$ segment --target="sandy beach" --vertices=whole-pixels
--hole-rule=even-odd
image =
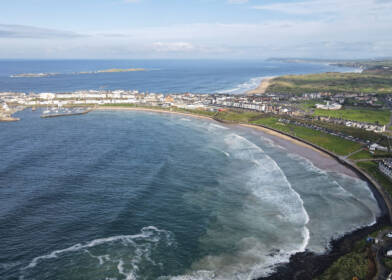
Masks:
[[[269,86],[272,79],[276,78],[274,77],[267,77],[263,79],[260,84],[257,88],[246,92],[246,94],[250,95],[257,94],[264,94]]]
[[[246,127],[260,132],[262,136],[267,138],[271,140],[276,144],[286,149],[290,153],[296,154],[305,158],[309,160],[317,167],[323,170],[331,171],[344,174],[352,177],[359,178],[358,174],[351,169],[346,166],[342,164],[337,160],[328,154],[320,150],[301,141],[295,139],[288,136],[272,130],[262,127],[254,125],[241,124],[242,127]]]

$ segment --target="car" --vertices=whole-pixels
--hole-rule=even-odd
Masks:
[[[392,238],[392,232],[390,232],[386,234],[386,237],[391,238]]]

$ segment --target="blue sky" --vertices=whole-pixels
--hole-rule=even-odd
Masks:
[[[43,0],[15,0],[2,2],[0,13],[0,58],[265,58],[273,56],[284,57],[349,58],[392,56],[392,0],[200,0]]]

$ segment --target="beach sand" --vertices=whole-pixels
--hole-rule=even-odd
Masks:
[[[383,213],[378,219],[376,224],[356,230],[332,241],[330,250],[325,254],[315,254],[309,251],[301,252],[291,256],[289,263],[277,266],[277,271],[268,277],[260,278],[258,280],[302,279],[305,280],[310,280],[319,275],[340,257],[350,252],[358,241],[363,239],[371,233],[379,229],[388,224],[388,216],[385,215],[385,208],[384,203],[379,194],[375,194]],[[298,140],[269,129],[253,125],[243,124],[222,124],[228,127],[234,126],[255,131],[261,136],[271,140],[276,144],[286,149],[288,153],[297,154],[311,161],[317,167],[323,170],[331,171],[340,173],[355,177],[359,177],[355,172],[348,168],[326,153]],[[143,108],[131,108],[105,107],[98,110],[126,110],[143,111],[161,113],[169,113],[182,115],[215,121],[211,117],[198,116],[191,114]]]
[[[359,177],[357,173],[342,164],[336,159],[326,153],[311,146],[305,143],[285,135],[272,130],[266,128],[253,125],[241,124],[242,127],[245,127],[259,131],[263,137],[265,137],[271,140],[276,144],[286,149],[290,153],[296,154],[301,156],[309,160],[317,167],[323,170],[331,171],[341,173],[353,177],[357,178]]]
[[[276,77],[267,77],[263,79],[258,87],[255,89],[247,91],[246,94],[250,95],[257,94],[264,94],[269,86],[272,79]]]

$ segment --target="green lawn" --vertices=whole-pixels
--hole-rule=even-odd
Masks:
[[[377,123],[381,125],[387,125],[390,120],[391,112],[388,110],[382,110],[360,109],[348,109],[334,110],[330,110],[314,109],[314,116],[322,116],[342,119],[347,120],[363,122],[372,123]]]
[[[372,159],[373,157],[373,156],[369,151],[363,150],[359,152],[354,154],[348,158],[352,160],[368,159]]]
[[[260,124],[282,131],[310,142],[322,147],[339,155],[346,155],[360,149],[361,145],[357,143],[335,136],[314,130],[309,128],[298,126],[291,124],[285,124],[279,123],[277,118],[271,117],[267,118],[262,118],[251,122],[255,124]]]
[[[359,138],[369,140],[372,142],[376,142],[384,146],[388,146],[388,142],[386,137],[377,133],[368,131],[362,129],[350,127],[348,127],[341,125],[318,121],[314,121],[312,122],[308,121],[309,124],[314,124],[320,127],[326,128],[333,131],[340,132],[345,133],[343,134],[354,136],[352,137]]]
[[[390,154],[386,152],[377,151],[373,154],[366,150],[363,150],[351,156],[349,159],[356,160],[367,159],[382,158],[391,157],[391,154]]]
[[[302,102],[298,104],[298,107],[303,110],[307,112],[311,111],[310,110],[315,108],[315,105],[321,103],[325,101],[321,100],[310,100],[308,101]]]
[[[365,161],[367,162],[360,162],[356,163],[358,167],[359,167],[365,171],[369,174],[387,191],[392,195],[392,182],[383,174],[379,171],[377,162],[369,161]]]
[[[215,113],[215,118],[225,121],[241,123],[246,123],[259,118],[263,115],[261,113],[251,112],[242,111],[240,112],[228,110],[229,111],[223,111],[216,114]]]
[[[289,75],[278,77],[272,80],[269,87],[267,88],[267,92],[292,93],[302,94],[303,93],[323,92],[342,93],[375,93],[379,94],[392,93],[392,75],[380,75],[369,73],[322,73],[320,74],[294,75]]]

